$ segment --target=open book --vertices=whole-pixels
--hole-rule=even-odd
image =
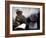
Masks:
[[[25,29],[26,25],[25,23],[22,24],[16,27],[16,29],[19,28]]]

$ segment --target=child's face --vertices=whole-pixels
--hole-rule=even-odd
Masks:
[[[23,14],[21,13],[16,14],[19,16],[20,16]]]

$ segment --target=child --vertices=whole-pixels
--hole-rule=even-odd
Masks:
[[[16,15],[14,26],[15,28],[20,25],[24,23],[25,23],[25,18],[22,14],[22,11],[17,10],[16,12],[17,16]]]

